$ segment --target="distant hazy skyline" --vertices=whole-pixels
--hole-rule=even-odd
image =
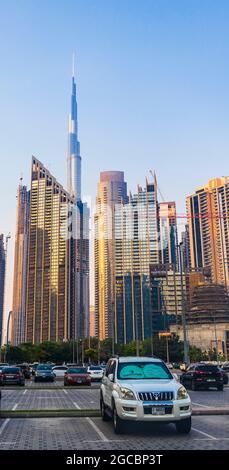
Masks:
[[[7,309],[11,308],[11,295],[15,225],[16,194],[19,177],[23,174],[25,184],[29,185],[31,157],[33,153],[66,188],[67,121],[70,105],[72,51],[76,52],[76,69],[79,133],[82,161],[82,194],[90,195],[94,201],[100,171],[111,170],[124,170],[129,189],[134,192],[138,183],[143,186],[149,169],[155,170],[160,188],[165,200],[176,200],[178,213],[185,213],[185,197],[194,191],[197,186],[207,183],[209,178],[228,174],[229,132],[229,4],[227,0],[189,0],[48,0],[12,0],[8,2],[0,0],[0,52],[1,62],[0,85],[0,134],[1,180],[0,205],[1,223],[0,232],[12,234],[8,259],[7,292]]]

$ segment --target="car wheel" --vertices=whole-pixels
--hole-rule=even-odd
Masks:
[[[121,419],[120,418],[117,413],[116,407],[114,405],[113,414],[113,424],[114,430],[116,434],[122,434],[124,430],[124,421]]]
[[[197,387],[194,381],[192,381],[191,385],[191,389],[194,391],[198,390],[197,389]]]
[[[217,386],[217,390],[219,391],[223,391],[224,388],[223,384],[221,384]]]
[[[176,429],[178,433],[183,434],[188,434],[191,430],[191,417],[189,417],[189,418],[181,420],[176,423]]]
[[[101,416],[103,421],[110,421],[110,418],[107,413],[105,404],[104,403],[103,397],[101,396],[100,400],[100,404]]]

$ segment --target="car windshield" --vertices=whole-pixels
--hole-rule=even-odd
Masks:
[[[90,366],[89,369],[93,371],[93,370],[97,371],[101,371],[103,369],[99,366]]]
[[[139,380],[146,379],[172,379],[173,377],[163,362],[134,362],[132,363],[119,363],[117,375],[119,379],[123,380],[128,379],[134,380],[141,379]]]
[[[44,371],[52,371],[52,367],[48,365],[40,365],[37,367],[37,371],[41,370]]]
[[[4,367],[4,370],[3,368],[4,373],[8,374],[12,374],[19,373],[20,371],[20,369],[19,368],[15,368],[11,367],[13,368]]]
[[[87,372],[86,368],[71,368],[73,369],[68,369],[67,373],[70,374],[86,374]]]

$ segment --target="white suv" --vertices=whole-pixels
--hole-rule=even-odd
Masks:
[[[121,357],[109,359],[102,382],[100,396],[100,403],[102,419],[106,421],[113,419],[114,430],[117,434],[122,433],[125,421],[130,420],[135,421],[175,423],[178,433],[189,433],[191,429],[191,400],[186,390],[171,373],[162,360],[156,358],[142,357]]]

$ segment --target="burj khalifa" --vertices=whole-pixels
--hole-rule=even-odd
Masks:
[[[71,320],[71,337],[77,340],[84,340],[89,335],[89,209],[86,203],[82,202],[81,189],[81,167],[80,144],[78,137],[78,123],[77,110],[76,87],[74,64],[74,56],[73,58],[73,64],[71,90],[71,104],[68,125],[68,144],[67,167],[67,189],[69,194],[74,198],[75,204],[75,214],[73,224],[75,228],[73,231],[74,259],[71,261],[72,265],[71,272],[74,273],[71,280],[71,287],[73,294],[75,309],[75,316]]]
[[[71,95],[71,108],[69,116],[68,131],[68,148],[67,171],[67,188],[70,195],[77,201],[81,200],[81,164],[80,147],[80,143],[78,140],[78,126],[77,111],[76,88],[75,76],[74,63],[74,56],[73,58],[72,82]]]

